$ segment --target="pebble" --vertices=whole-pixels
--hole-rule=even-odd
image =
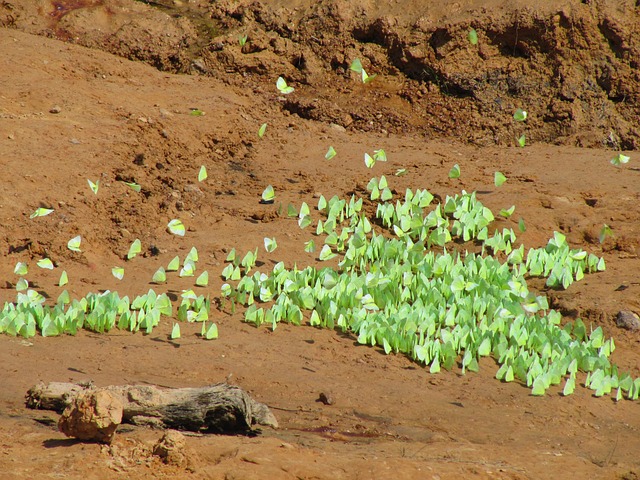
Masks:
[[[49,110],[49,112],[53,114],[57,114],[61,113],[62,109],[60,106],[56,105]]]
[[[326,405],[333,405],[335,402],[334,398],[332,394],[327,392],[321,392],[319,395],[318,401]]]
[[[194,193],[202,195],[203,193],[202,191],[197,185],[193,184],[188,184],[183,187],[183,191],[187,193]]]
[[[629,311],[619,311],[616,317],[616,323],[619,328],[623,328],[632,331],[636,331],[640,330],[640,317],[633,312]]]

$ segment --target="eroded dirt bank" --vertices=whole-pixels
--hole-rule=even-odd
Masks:
[[[525,133],[529,141],[593,147],[632,149],[638,148],[639,84],[638,61],[640,57],[637,7],[633,1],[546,2],[533,8],[522,2],[459,2],[447,7],[421,2],[381,3],[328,0],[307,5],[288,2],[196,2],[176,3],[150,2],[155,8],[140,2],[120,0],[4,3],[2,24],[104,50],[130,59],[141,60],[164,70],[211,75],[264,97],[263,83],[281,74],[298,85],[298,95],[285,101],[283,108],[304,118],[339,124],[349,129],[382,133],[410,133],[432,137],[446,136],[479,145],[513,145],[515,137]],[[357,85],[349,68],[352,59],[360,58],[369,73],[378,74],[377,87]],[[522,107],[532,115],[524,128],[515,128],[509,112]],[[471,27],[478,33],[478,45],[471,45],[466,36]],[[247,36],[244,46],[237,39]]]

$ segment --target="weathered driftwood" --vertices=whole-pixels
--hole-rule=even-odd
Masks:
[[[138,385],[111,386],[99,388],[89,384],[78,384],[53,382],[47,384],[41,383],[31,388],[26,395],[26,403],[29,408],[53,410],[63,414],[60,423],[60,429],[71,436],[88,439],[89,433],[83,437],[75,433],[79,431],[76,424],[84,422],[88,417],[96,418],[95,406],[104,405],[108,418],[117,418],[117,403],[122,402],[122,422],[127,423],[193,431],[202,431],[214,433],[249,432],[255,424],[277,427],[277,421],[267,406],[253,400],[248,394],[238,387],[224,383],[198,388],[167,389],[154,386]],[[110,434],[104,426],[99,426],[105,438],[93,437],[101,441],[110,441]],[[94,409],[90,415],[85,412],[77,413],[78,408],[82,409],[88,405]],[[63,428],[69,428],[71,423],[71,433],[66,432]]]

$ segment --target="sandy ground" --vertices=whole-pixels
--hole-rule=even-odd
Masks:
[[[28,262],[30,284],[54,300],[59,295],[58,278],[65,269],[72,298],[109,289],[131,297],[153,289],[174,294],[193,286],[193,279],[172,276],[166,286],[149,284],[155,269],[196,246],[200,254],[199,268],[210,271],[210,286],[197,291],[214,299],[210,317],[219,325],[220,338],[209,342],[199,338],[200,325],[182,324],[182,339],[169,340],[172,321],[166,321],[149,335],[117,331],[50,338],[0,336],[0,362],[4,371],[0,393],[0,478],[159,478],[282,479],[639,478],[640,414],[637,403],[596,397],[581,386],[568,398],[556,387],[539,399],[524,385],[495,381],[496,361],[485,358],[478,373],[461,374],[458,368],[435,375],[408,358],[358,344],[352,336],[305,326],[253,327],[242,322],[243,314],[215,307],[227,252],[260,248],[261,269],[277,263],[320,264],[302,245],[313,235],[277,211],[280,204],[316,203],[318,195],[364,195],[372,172],[362,163],[363,153],[384,147],[390,161],[375,166],[374,175],[385,174],[396,192],[423,187],[442,197],[474,189],[483,203],[495,211],[517,205],[513,218],[496,221],[496,227],[515,228],[521,216],[529,228],[518,238],[528,247],[544,246],[555,230],[565,233],[571,245],[605,257],[607,269],[563,290],[549,290],[539,281],[531,282],[568,321],[580,317],[616,339],[613,361],[636,377],[640,374],[639,334],[616,327],[618,310],[639,311],[640,170],[637,165],[639,97],[640,19],[634,2],[546,2],[534,8],[518,3],[460,1],[444,9],[438,2],[207,2],[185,2],[170,8],[125,0],[0,1],[0,155],[3,171],[0,193],[1,301],[15,301],[15,263]],[[77,442],[56,431],[57,414],[24,408],[24,393],[38,381],[90,381],[98,385],[146,383],[178,388],[230,381],[271,407],[281,426],[252,436],[188,435],[189,468],[165,465],[149,451],[163,432],[123,424],[111,446]],[[378,78],[364,86],[347,67],[355,56]],[[180,217],[188,229],[184,239],[166,233],[166,223]],[[297,90],[287,97],[278,94],[274,82],[282,74]],[[260,205],[260,193],[270,183],[278,194],[275,205]],[[139,237],[144,252],[130,261],[125,260],[130,243]],[[608,163],[621,148],[632,160],[618,169]],[[511,115],[518,106],[529,111],[527,124],[516,124]],[[263,238],[276,236],[279,246],[271,255],[262,250]],[[54,271],[38,269],[34,263],[45,255],[55,262]],[[66,241],[81,234],[82,253],[68,251]],[[54,214],[32,220],[28,217],[38,207],[55,208]],[[479,45],[472,49],[466,35],[471,26],[478,31]],[[492,180],[496,169],[510,179],[497,190]],[[604,223],[614,233],[601,244],[598,236]],[[110,274],[114,265],[126,268],[121,282]],[[462,178],[451,180],[446,174],[457,162]],[[330,144],[339,154],[328,163],[323,157]],[[514,138],[526,133],[528,146],[517,149]],[[333,406],[317,401],[321,392],[332,394]],[[97,196],[88,189],[87,179],[101,182]],[[197,182],[199,166],[206,165],[209,179]],[[140,183],[141,193],[133,192],[123,181]],[[263,139],[256,132],[265,121],[268,125]],[[241,48],[237,36],[247,34],[248,42]],[[190,115],[195,107],[206,115]],[[407,176],[393,176],[400,167]]]

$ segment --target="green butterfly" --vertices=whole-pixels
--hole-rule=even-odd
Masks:
[[[157,283],[162,283],[166,282],[166,273],[164,267],[161,266],[154,274],[152,278],[152,282]]]
[[[37,262],[37,264],[40,268],[53,270],[52,269],[54,268],[53,262],[48,258],[43,258]]]
[[[88,179],[87,180],[89,185],[92,192],[97,195],[99,187],[99,181],[98,179],[95,183]]]
[[[330,160],[335,157],[337,153],[333,146],[330,146],[325,155],[325,159],[328,160]]]
[[[527,112],[519,108],[515,111],[513,118],[514,118],[514,120],[521,122],[525,121],[527,118]]]
[[[273,203],[275,198],[275,194],[273,186],[269,185],[265,188],[265,189],[262,194],[262,203],[269,203],[267,204]]]
[[[175,235],[181,236],[185,236],[185,227],[182,222],[178,219],[173,219],[167,225],[169,232]]]
[[[112,270],[112,274],[116,279],[121,280],[123,279],[124,275],[124,268],[120,267],[113,267]]]
[[[276,84],[277,89],[283,94],[287,95],[293,92],[294,88],[290,86],[288,86],[284,78],[282,77],[278,77]]]
[[[269,253],[273,252],[277,247],[277,243],[275,238],[264,238],[264,242],[265,250]]]
[[[129,260],[133,258],[139,253],[141,252],[141,241],[137,238],[131,245],[128,251],[127,258]]]
[[[468,38],[469,42],[473,45],[477,45],[478,41],[478,36],[476,30],[472,28],[469,32],[468,34]]]
[[[37,209],[30,215],[30,218],[42,217],[50,214],[55,210],[51,209],[43,208],[42,207]]]
[[[67,245],[69,250],[77,252],[80,252],[81,236],[79,235],[69,240]]]

